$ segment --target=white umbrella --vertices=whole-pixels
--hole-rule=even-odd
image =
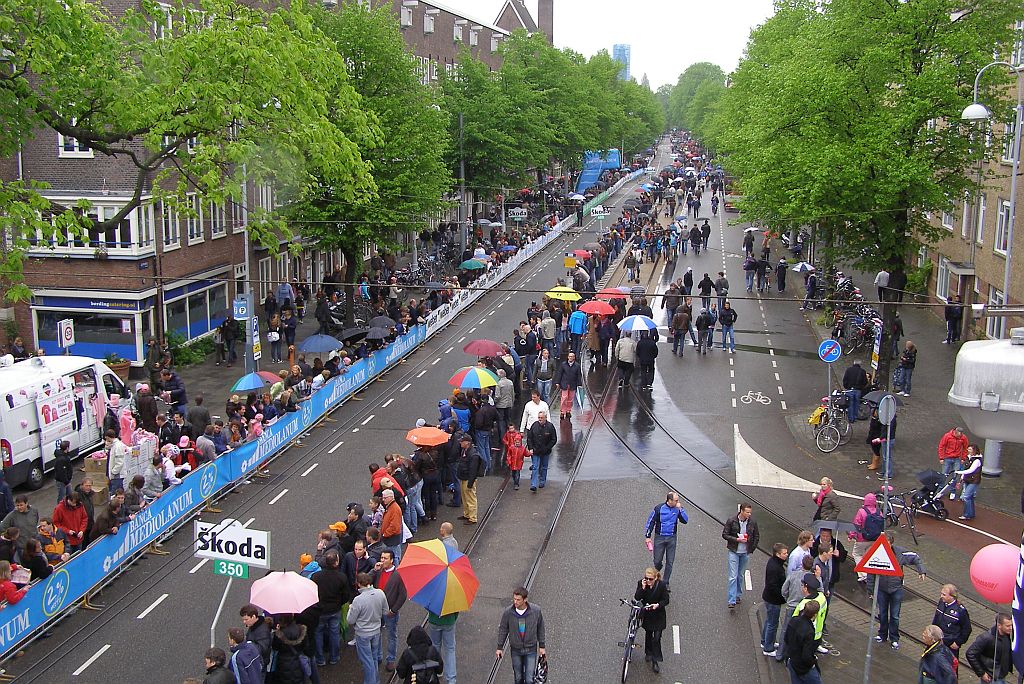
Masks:
[[[744,230],[745,234],[746,233],[756,232],[762,229],[755,226],[752,226],[745,229]]]
[[[281,571],[270,573],[252,584],[250,591],[250,602],[270,614],[297,614],[319,601],[318,588],[313,581],[291,571]]]
[[[491,227],[503,227],[504,224],[500,222],[496,221],[493,221],[489,223],[490,228]]]
[[[799,273],[815,271],[816,269],[813,265],[807,262],[798,262],[791,270]]]
[[[568,197],[569,200],[576,201],[585,201],[586,199],[587,198],[583,195],[578,193],[574,193]]]

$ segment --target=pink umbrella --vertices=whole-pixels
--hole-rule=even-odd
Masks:
[[[271,614],[297,614],[319,601],[318,588],[313,581],[291,571],[281,571],[271,573],[253,583],[250,590],[250,602],[260,608]]]

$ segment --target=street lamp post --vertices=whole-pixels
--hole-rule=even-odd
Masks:
[[[1012,170],[1008,226],[1006,233],[1006,246],[1003,288],[1003,301],[1004,305],[1009,303],[1012,256],[1016,210],[1018,179],[1020,171],[1021,143],[1021,129],[1024,124],[1024,65],[1016,65],[1003,61],[994,61],[984,66],[978,73],[975,80],[973,94],[973,102],[964,109],[961,118],[966,121],[973,122],[988,121],[991,117],[991,112],[979,100],[979,86],[981,77],[987,69],[997,66],[1006,67],[1017,76],[1017,102],[1015,110],[1014,131],[1012,146]],[[998,477],[1003,472],[1000,466],[1001,442],[996,440],[985,440],[985,464],[983,468],[983,475]],[[1003,335],[1009,334],[1004,325]]]

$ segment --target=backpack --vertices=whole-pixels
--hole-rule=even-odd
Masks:
[[[439,681],[437,673],[437,669],[441,663],[430,659],[413,664],[411,669],[415,677],[416,684],[438,684]]]
[[[867,513],[861,530],[861,534],[866,541],[873,541],[877,540],[884,530],[884,519],[877,509],[875,513],[870,512],[865,506],[861,508]]]

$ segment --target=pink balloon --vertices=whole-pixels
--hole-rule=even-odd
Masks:
[[[970,576],[975,589],[985,598],[997,604],[1006,604],[1012,601],[1016,584],[1016,576],[1021,557],[1020,549],[1012,545],[999,543],[985,546],[976,553],[970,565]]]

